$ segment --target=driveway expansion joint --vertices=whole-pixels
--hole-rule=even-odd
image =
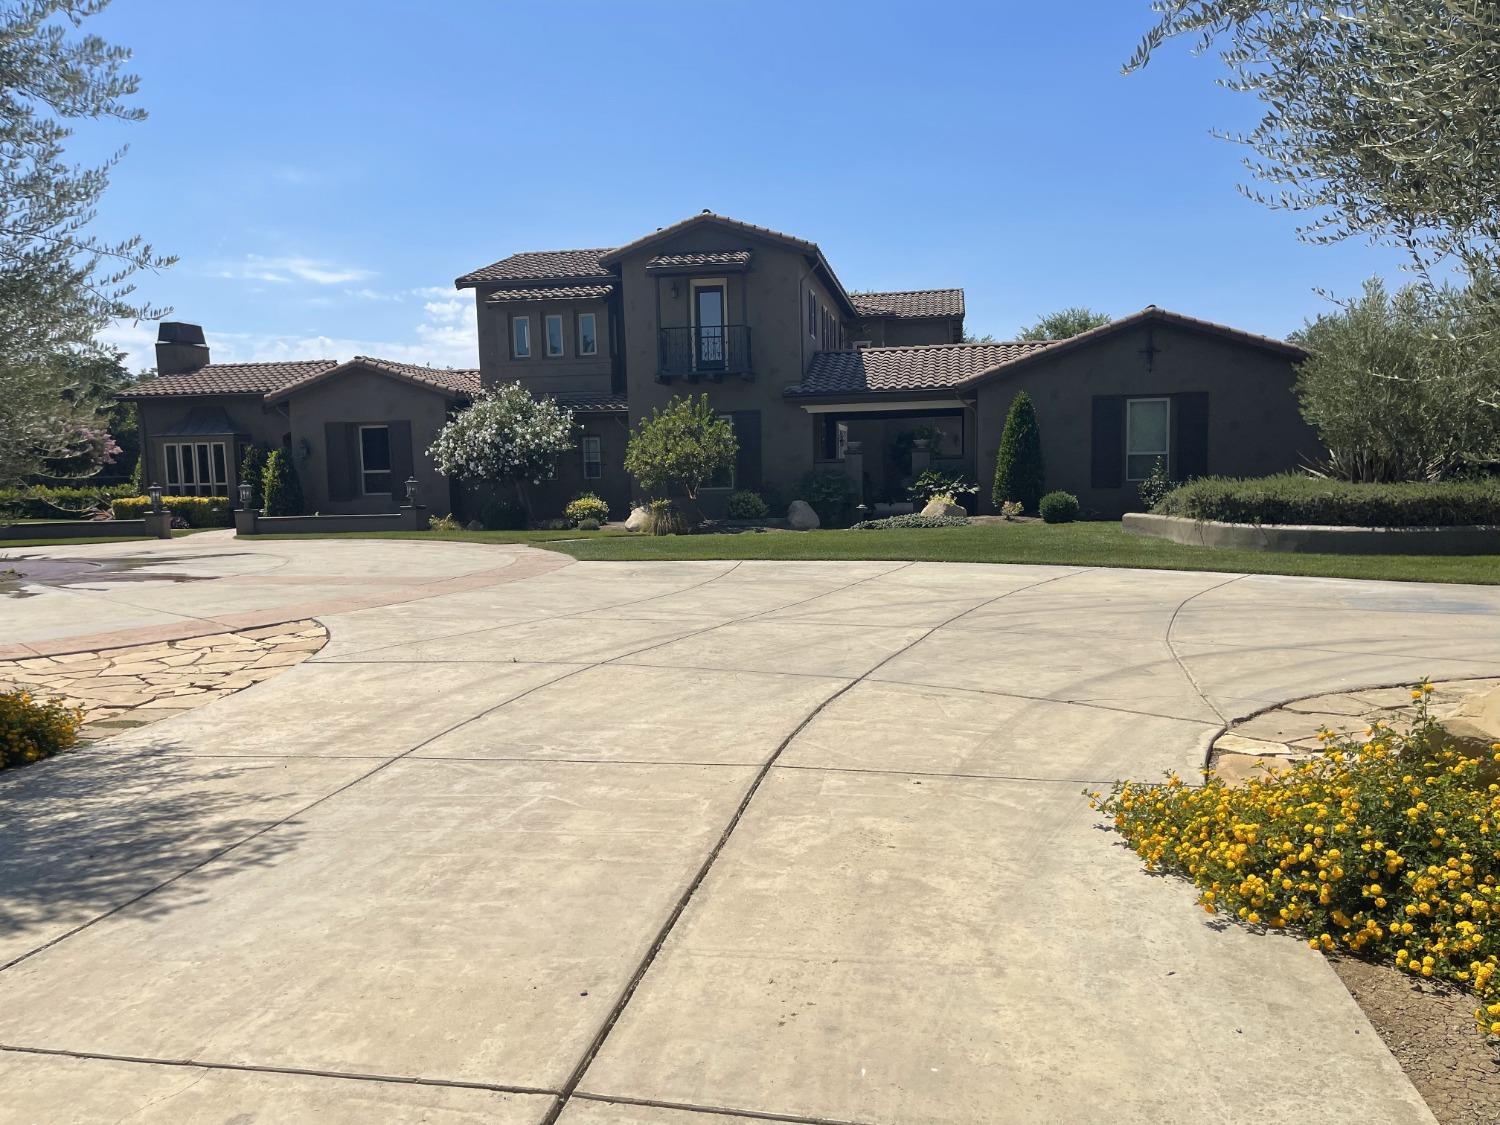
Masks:
[[[578,1091],[572,1096],[577,1099],[602,1103],[681,1111],[714,1116],[723,1116],[789,1123],[796,1125],[875,1125],[875,1123],[844,1119],[743,1109],[613,1095],[598,1094],[590,1092]]]

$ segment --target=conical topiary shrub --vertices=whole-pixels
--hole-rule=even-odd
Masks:
[[[304,502],[299,478],[287,452],[276,448],[267,457],[263,474],[264,515],[271,516],[297,515],[302,514]]]
[[[1008,411],[997,458],[992,498],[997,508],[1009,500],[1021,503],[1025,512],[1035,514],[1044,489],[1045,469],[1038,425],[1033,404],[1028,394],[1023,391],[1017,394]]]

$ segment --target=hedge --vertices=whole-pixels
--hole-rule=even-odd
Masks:
[[[135,487],[127,483],[108,486],[42,486],[0,489],[0,515],[13,519],[25,519],[62,520],[71,518],[88,519],[88,510],[100,505],[101,501],[108,501],[136,495]]]
[[[1174,488],[1152,510],[1159,514],[1233,523],[1389,527],[1500,525],[1500,480],[1375,484],[1346,482],[1293,474],[1251,479],[1201,478]]]
[[[162,504],[165,509],[182,518],[189,528],[227,527],[232,524],[232,517],[227,496],[162,496]],[[140,519],[150,508],[150,499],[146,497],[128,497],[113,501],[113,511],[116,519]]]

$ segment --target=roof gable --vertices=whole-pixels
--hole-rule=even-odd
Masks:
[[[1022,365],[1088,347],[1104,339],[1141,326],[1154,323],[1219,337],[1247,346],[1279,354],[1293,360],[1305,359],[1308,353],[1295,344],[1149,305],[1138,312],[1060,341],[1049,342],[1047,349],[1017,356],[965,380],[968,386],[1010,373]]]
[[[266,396],[269,402],[279,402],[325,381],[356,372],[371,372],[454,398],[470,398],[480,390],[480,377],[477,369],[443,369],[370,357],[357,356],[349,361],[310,375],[280,388]]]
[[[821,254],[816,243],[781,232],[721,215],[706,210],[698,214],[661,228],[602,255],[601,262],[607,266],[612,266],[631,253],[672,237],[699,225],[712,225],[787,245],[805,253]]]

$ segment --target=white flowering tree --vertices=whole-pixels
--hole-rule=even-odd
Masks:
[[[429,452],[442,473],[473,483],[484,482],[512,485],[529,516],[531,509],[525,486],[539,483],[553,474],[557,457],[574,447],[574,419],[571,411],[561,407],[551,397],[535,397],[517,382],[480,393],[471,406],[455,415],[438,434]]]

